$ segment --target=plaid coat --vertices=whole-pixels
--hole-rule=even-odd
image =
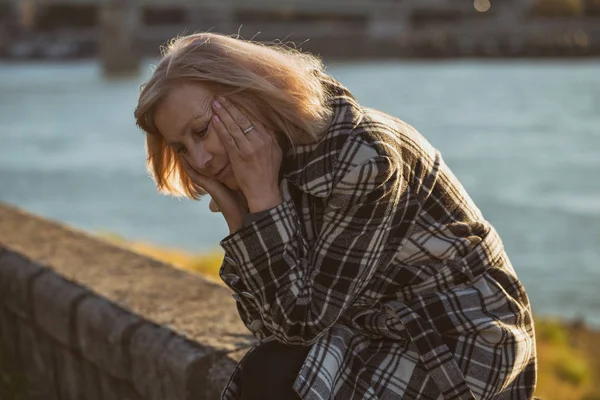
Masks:
[[[259,218],[220,242],[226,254],[220,270],[221,279],[233,290],[242,320],[258,340],[276,340],[289,344],[312,346],[293,386],[302,399],[531,399],[536,381],[536,359],[533,323],[527,295],[504,251],[501,240],[442,159],[441,155],[413,128],[402,121],[372,109],[361,107],[347,90],[333,80],[325,80],[332,92],[333,122],[318,143],[287,149],[281,171],[282,204],[262,214]],[[222,394],[224,400],[240,398],[239,365]]]

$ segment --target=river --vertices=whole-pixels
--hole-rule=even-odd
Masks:
[[[572,61],[463,61],[408,61],[335,63],[328,66],[328,71],[350,88],[361,103],[393,114],[415,126],[436,146],[484,213],[500,232],[516,271],[526,286],[536,314],[581,319],[600,327],[600,60]],[[183,248],[195,252],[215,248],[228,231],[220,215],[209,213],[207,200],[196,202],[159,196],[145,170],[144,135],[134,126],[133,113],[141,83],[151,73],[149,68],[137,79],[104,80],[95,61],[72,63],[0,64],[0,200],[87,231],[116,233],[127,238]]]

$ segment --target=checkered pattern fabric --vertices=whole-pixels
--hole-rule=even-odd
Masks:
[[[280,183],[284,201],[220,242],[226,254],[219,275],[234,292],[241,319],[259,340],[277,340],[288,344],[312,346],[293,387],[303,400],[332,399],[532,399],[536,378],[535,340],[530,305],[524,289],[504,251],[501,240],[442,159],[441,155],[413,128],[402,121],[372,109],[361,107],[346,89],[330,78],[323,79],[332,92],[333,122],[318,143],[290,148],[285,154]],[[223,392],[223,400],[240,398],[239,365]]]

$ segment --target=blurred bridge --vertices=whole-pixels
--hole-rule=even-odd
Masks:
[[[0,0],[0,13],[7,15],[9,10],[26,32],[43,32],[56,37],[59,42],[75,35],[78,41],[97,42],[102,58],[109,69],[123,69],[127,65],[135,65],[136,53],[148,54],[155,53],[159,46],[169,39],[181,34],[208,30],[228,34],[239,33],[242,37],[268,41],[278,39],[302,42],[308,39],[369,37],[374,38],[397,35],[405,29],[406,7],[411,1],[379,0],[223,0],[216,1],[162,0]]]
[[[152,54],[167,40],[180,34],[208,30],[228,34],[239,33],[242,37],[268,41],[278,39],[302,42],[308,40],[351,40],[355,38],[378,38],[395,36],[402,33],[406,28],[407,7],[419,1],[403,0],[221,0],[217,1],[201,0],[197,1],[181,0],[0,0],[0,12],[5,15],[12,14],[25,32],[44,32],[55,37],[55,42],[68,41],[75,36],[79,42],[99,43],[99,51],[105,65],[110,70],[129,69],[128,65],[135,65],[139,54]]]
[[[595,19],[587,22],[560,20],[531,22],[527,17],[533,0],[510,0],[494,1],[491,9],[489,0],[375,0],[0,0],[0,54],[3,42],[12,42],[20,34],[25,37],[42,36],[54,46],[77,42],[99,54],[107,71],[135,71],[141,55],[156,55],[161,44],[178,35],[200,31],[211,31],[229,34],[240,34],[241,38],[265,41],[279,40],[300,43],[303,49],[333,57],[371,57],[381,55],[435,54],[440,55],[525,55],[527,46],[555,48],[559,36],[572,43],[586,44],[589,38],[600,38],[600,26]],[[550,37],[553,43],[539,44]]]

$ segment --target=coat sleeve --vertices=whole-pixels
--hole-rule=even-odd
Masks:
[[[369,282],[375,270],[390,261],[388,239],[400,214],[403,180],[398,167],[390,157],[376,155],[356,165],[348,166],[337,180],[328,199],[320,233],[310,246],[303,234],[301,223],[293,201],[287,200],[273,208],[259,219],[224,239],[221,244],[240,281],[236,288],[244,292],[239,301],[250,302],[246,308],[257,310],[264,325],[279,341],[290,344],[308,345],[316,341],[320,335],[335,323]]]

